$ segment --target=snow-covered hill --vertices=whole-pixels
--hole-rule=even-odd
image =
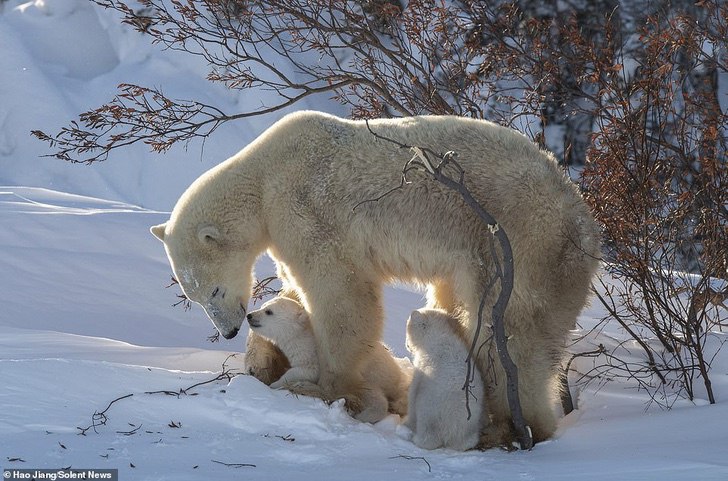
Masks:
[[[261,98],[231,92],[206,80],[206,66],[197,58],[151,45],[148,39],[127,26],[122,26],[114,13],[100,8],[88,0],[5,0],[0,3],[0,184],[39,186],[61,191],[125,201],[151,208],[169,210],[184,189],[201,173],[238,151],[283,113],[241,120],[220,127],[209,141],[174,147],[164,156],[151,154],[144,145],[136,145],[113,154],[111,161],[88,166],[71,166],[55,159],[41,157],[50,153],[46,145],[29,136],[34,128],[54,134],[84,111],[97,107],[113,98],[118,84],[127,83],[161,87],[168,97],[176,99],[194,99],[214,105],[231,113],[242,109],[238,105],[260,104]],[[325,99],[305,100],[298,104],[297,108],[323,108],[334,113],[342,113],[334,101],[321,106]]]
[[[273,121],[272,117],[239,122],[219,130],[203,147],[193,144],[160,157],[133,146],[102,165],[76,166],[38,157],[48,151],[28,134],[31,129],[56,130],[79,112],[107,101],[120,81],[160,85],[173,96],[202,98],[234,110],[236,103],[254,101],[212,86],[204,80],[204,66],[149,45],[142,36],[119,25],[112,15],[83,0],[0,0],[0,186],[0,335],[0,468],[118,468],[120,480],[294,479],[301,480],[439,479],[558,480],[712,480],[728,480],[725,431],[728,426],[728,350],[713,361],[713,384],[719,404],[678,402],[670,412],[647,407],[649,397],[621,379],[602,379],[577,394],[579,409],[562,420],[555,438],[526,453],[423,451],[412,444],[394,415],[373,426],[352,421],[340,407],[271,390],[251,377],[239,376],[189,387],[218,377],[223,366],[231,376],[242,368],[241,355],[245,333],[230,341],[208,342],[213,330],[202,309],[175,307],[177,287],[168,287],[170,270],[161,244],[148,233],[149,226],[164,221],[175,199],[195,177],[237,150]],[[385,339],[399,356],[405,356],[404,322],[410,310],[423,305],[423,295],[403,286],[387,289]],[[612,325],[586,339],[593,344],[619,342],[625,335]],[[578,324],[586,331],[605,314],[596,304],[582,314]],[[259,278],[272,272],[271,261],[262,258],[257,267]],[[146,392],[188,390],[179,396]],[[726,334],[715,333],[712,344],[726,340]]]
[[[224,362],[232,374],[243,367],[240,357],[227,357],[243,349],[243,336],[211,345],[206,339],[213,328],[200,308],[187,311],[171,305],[176,301],[174,288],[164,289],[170,275],[162,246],[147,231],[166,215],[130,205],[34,188],[1,187],[0,196],[0,302],[0,467],[5,468],[45,468],[64,467],[120,469],[120,479],[276,479],[329,480],[410,479],[662,479],[727,479],[728,465],[724,445],[728,404],[680,403],[672,411],[644,410],[649,397],[617,379],[598,390],[596,384],[579,394],[579,409],[562,420],[556,439],[536,446],[532,453],[424,451],[413,445],[393,415],[373,427],[350,419],[341,407],[272,390],[247,375],[202,385],[178,397],[146,391],[174,391],[217,378]],[[404,322],[410,310],[423,304],[422,295],[400,288],[389,288],[386,298],[387,324],[385,340],[404,356]],[[728,355],[714,361],[714,386],[720,399],[728,397]],[[129,393],[134,396],[117,401],[105,413],[108,423],[80,434],[112,401]],[[579,321],[587,329],[603,313],[594,306]],[[263,259],[256,268],[260,276],[270,273],[271,263]],[[619,332],[607,332],[593,342],[607,342]],[[256,465],[237,468],[218,463]]]

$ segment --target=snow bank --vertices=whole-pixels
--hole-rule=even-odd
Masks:
[[[85,0],[8,0],[0,5],[0,31],[2,86],[0,90],[0,184],[32,186],[128,202],[154,209],[169,210],[186,187],[203,172],[237,152],[286,112],[240,120],[220,127],[207,142],[196,141],[174,147],[165,155],[150,153],[146,145],[134,145],[112,154],[109,161],[88,166],[83,165],[71,166],[57,159],[41,157],[51,152],[47,145],[30,136],[30,130],[38,129],[53,135],[84,111],[98,107],[114,97],[118,83],[129,83],[162,88],[166,95],[175,99],[196,99],[232,113],[242,110],[244,105],[257,105],[265,99],[227,90],[206,80],[207,67],[200,59],[152,45],[147,37],[120,23],[115,13],[101,8]],[[342,114],[340,106],[321,98],[310,98],[298,103],[297,108],[323,108]]]
[[[537,445],[533,451],[508,453],[499,450],[459,453],[446,450],[422,451],[410,442],[396,415],[372,426],[352,420],[338,402],[329,407],[321,401],[272,390],[252,377],[241,376],[190,387],[217,378],[224,362],[231,373],[242,371],[242,360],[229,354],[242,351],[245,332],[232,340],[211,344],[205,340],[213,328],[200,308],[187,312],[172,306],[176,292],[163,288],[170,273],[162,246],[147,231],[167,215],[132,205],[34,188],[1,187],[0,196],[0,284],[0,380],[0,464],[1,468],[72,467],[120,469],[120,479],[189,480],[210,479],[389,480],[438,478],[455,479],[653,480],[727,479],[728,461],[723,452],[728,403],[679,402],[672,411],[645,410],[649,397],[619,378],[596,383],[577,393],[579,409],[562,420],[554,440]],[[410,310],[423,304],[422,294],[391,287],[385,294],[386,325],[385,339],[399,355],[404,355],[404,323]],[[728,352],[722,352],[713,362],[713,383],[720,400],[728,398]],[[595,304],[578,321],[586,331],[604,314]],[[609,325],[592,342],[609,342],[621,333]],[[83,431],[94,424],[93,414],[104,411],[107,423]],[[270,274],[272,267],[265,259],[257,266],[259,276]],[[171,396],[157,391],[177,393],[186,388],[186,394]]]

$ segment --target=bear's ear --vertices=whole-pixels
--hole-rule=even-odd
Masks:
[[[410,315],[410,319],[414,322],[416,322],[420,321],[423,317],[423,315],[417,310],[413,310]]]
[[[202,244],[208,244],[219,240],[221,236],[220,231],[215,226],[209,225],[204,225],[199,227],[198,232],[198,238]]]
[[[150,228],[150,232],[161,241],[163,242],[164,240],[165,233],[166,223],[164,223],[157,225],[153,226]]]

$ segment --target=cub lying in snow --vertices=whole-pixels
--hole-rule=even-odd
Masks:
[[[299,302],[283,297],[278,297],[264,303],[261,308],[247,314],[247,320],[253,332],[268,340],[279,348],[288,359],[291,367],[276,381],[269,386],[274,389],[286,388],[304,394],[321,396],[321,391],[316,384],[319,377],[319,363],[315,338],[308,314]],[[404,373],[388,349],[384,344],[378,342],[371,346],[371,355],[363,367],[361,374],[367,385],[372,387],[363,393],[365,409],[355,416],[360,421],[373,423],[383,419],[389,411],[404,416],[407,411],[407,388],[410,377]]]
[[[403,423],[413,431],[413,442],[421,448],[430,449],[445,447],[462,451],[474,448],[479,441],[483,420],[487,420],[487,413],[483,415],[485,398],[484,384],[479,369],[474,365],[475,372],[470,384],[469,400],[462,388],[466,377],[466,360],[468,353],[465,343],[458,333],[459,327],[454,319],[443,311],[432,309],[414,310],[407,322],[407,347],[413,355],[414,372],[409,391],[409,403],[408,416]]]

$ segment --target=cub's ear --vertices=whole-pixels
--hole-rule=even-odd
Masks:
[[[209,225],[201,225],[198,230],[198,238],[201,243],[206,244],[218,241],[221,237],[220,231],[215,226]]]
[[[161,241],[163,242],[164,240],[165,233],[166,223],[164,223],[157,225],[153,226],[150,228],[150,232]]]
[[[298,312],[297,311],[296,317],[297,321],[302,324],[305,324],[309,322],[309,316],[303,309]]]
[[[410,319],[414,322],[420,321],[424,316],[417,310],[413,310],[410,315]]]

